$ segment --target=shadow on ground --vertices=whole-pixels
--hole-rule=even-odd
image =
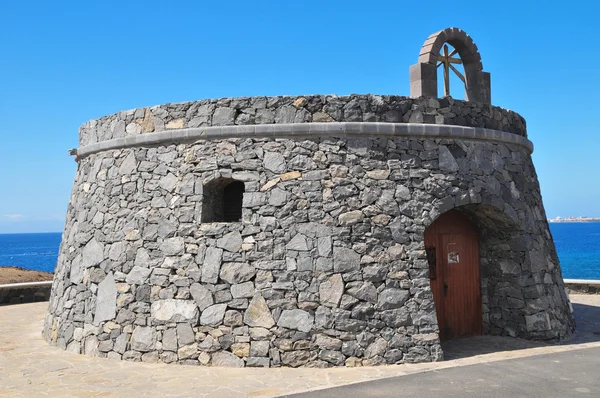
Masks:
[[[503,336],[493,336],[485,335],[461,338],[443,342],[442,345],[445,360],[451,360],[506,351],[510,351],[557,345],[573,345],[600,342],[600,307],[596,306],[579,303],[572,303],[576,322],[576,330],[572,337],[566,340],[556,343],[547,343]]]

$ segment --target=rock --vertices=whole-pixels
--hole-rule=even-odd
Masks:
[[[388,271],[386,267],[379,265],[375,265],[373,266],[368,266],[363,268],[363,279],[372,282],[380,282],[385,280],[386,275]]]
[[[450,151],[447,147],[443,145],[439,147],[439,166],[440,170],[444,171],[455,172],[459,170],[459,167],[454,157]]]
[[[358,271],[360,268],[360,255],[351,249],[340,247],[334,247],[333,250],[334,272],[345,272]]]
[[[315,343],[319,348],[327,350],[333,350],[337,351],[341,350],[342,346],[342,340],[330,337],[325,335],[320,334],[316,336]]]
[[[141,248],[137,250],[136,255],[134,262],[134,266],[145,268],[149,268],[150,266],[150,262],[151,262],[149,254],[147,250],[143,248]]]
[[[190,286],[190,293],[201,312],[206,308],[215,303],[211,292],[207,288],[202,285],[198,283],[195,283]]]
[[[270,362],[269,358],[255,357],[248,357],[246,361],[246,366],[249,367],[270,367]]]
[[[266,192],[248,192],[243,194],[243,199],[242,206],[245,208],[250,208],[262,206],[266,203]]]
[[[300,178],[301,176],[302,178],[302,173],[297,171],[292,171],[294,172],[290,172],[282,174],[280,176],[281,181],[288,181]]]
[[[278,326],[281,327],[297,330],[308,333],[312,330],[314,323],[314,317],[308,312],[298,309],[292,310],[284,310],[281,315],[277,323]]]
[[[84,353],[85,355],[94,357],[98,356],[98,347],[99,343],[97,337],[95,336],[89,336],[85,339],[84,346]]]
[[[382,169],[383,170],[374,170],[368,171],[366,172],[366,176],[367,178],[371,178],[377,180],[386,180],[390,174],[390,170],[386,170]]]
[[[406,363],[410,363],[429,362],[431,357],[429,352],[423,347],[412,347],[408,349],[408,352],[404,356],[404,360]]]
[[[168,329],[163,332],[162,342],[163,348],[163,350],[172,351],[177,351],[178,347],[177,336],[176,329]]]
[[[338,351],[328,350],[322,350],[319,354],[319,358],[325,361],[333,364],[337,366],[339,366],[345,363],[346,358],[343,354]]]
[[[551,324],[549,314],[543,311],[536,314],[530,315],[526,315],[525,318],[526,323],[527,331],[533,332],[538,331],[545,331],[551,329]]]
[[[382,338],[377,338],[374,342],[369,345],[365,351],[364,356],[367,358],[372,358],[376,356],[383,356],[387,350],[388,344],[386,340]]]
[[[225,351],[219,351],[212,354],[212,366],[221,367],[244,367],[244,361],[233,354]]]
[[[267,183],[260,187],[260,191],[263,192],[263,191],[267,191],[273,187],[280,182],[281,179],[278,177],[275,178],[270,180]]]
[[[218,126],[233,125],[235,120],[236,110],[232,108],[226,107],[218,107],[214,112],[212,119],[212,126]]]
[[[70,273],[70,279],[71,283],[76,284],[80,283],[83,279],[84,267],[81,254],[79,254],[72,260],[71,264]]]
[[[251,344],[249,354],[252,357],[264,357],[268,356],[269,351],[270,347],[270,342],[268,341],[252,341]]]
[[[262,295],[257,293],[250,302],[249,305],[244,314],[244,323],[249,326],[254,327],[259,327],[268,329],[274,326],[275,322],[271,313]]]
[[[222,323],[227,305],[228,304],[215,304],[205,309],[202,313],[200,319],[200,324],[210,326],[217,326]]]
[[[142,352],[146,352],[151,351],[155,349],[156,341],[156,332],[153,327],[137,326],[134,330],[130,341],[132,349],[138,351]]]
[[[330,257],[332,253],[332,238],[330,237],[319,237],[317,240],[317,249],[319,256],[326,257]]]
[[[164,254],[166,256],[173,256],[182,255],[184,251],[184,237],[175,237],[169,238],[164,240],[160,245],[160,249]]]
[[[177,228],[175,223],[163,218],[161,218],[158,223],[157,233],[159,237],[163,238],[167,238],[172,237],[175,233],[177,229]]]
[[[224,281],[231,284],[237,284],[248,281],[253,278],[256,273],[256,269],[246,263],[225,263],[222,268],[220,274],[220,278]]]
[[[358,367],[362,366],[362,359],[355,357],[350,357],[346,359],[345,364],[346,367]]]
[[[173,192],[177,184],[178,180],[178,179],[174,174],[170,173],[168,173],[168,174],[162,177],[159,181],[158,185],[163,189],[168,192]]]
[[[321,304],[331,307],[338,307],[342,296],[344,292],[344,283],[340,274],[335,274],[330,277],[324,282],[319,285],[319,292],[320,300]]]
[[[223,251],[224,250],[210,247],[206,250],[206,254],[202,266],[202,273],[201,280],[205,283],[216,284],[218,280],[222,257]]]
[[[301,234],[296,234],[292,239],[286,246],[286,249],[291,250],[301,251],[305,251],[309,250],[309,247],[307,241],[306,236],[305,236]]]
[[[135,171],[136,171],[137,166],[137,162],[135,156],[135,152],[131,151],[128,156],[124,160],[119,168],[119,174],[122,175],[127,175],[131,174]]]
[[[408,187],[402,185],[398,185],[397,187],[396,185],[395,196],[398,200],[399,199],[406,201],[411,200],[412,197],[410,191]]]
[[[176,328],[177,332],[177,338],[179,346],[187,345],[195,342],[195,337],[194,332],[190,324],[190,323],[185,322],[183,323],[178,323]]]
[[[236,343],[232,344],[231,349],[232,353],[238,357],[242,358],[243,357],[248,357],[250,353],[250,344],[248,343]]]
[[[404,326],[411,326],[412,322],[409,311],[404,307],[391,310],[383,311],[380,314],[381,320],[385,322],[387,326],[391,327],[396,328]]]
[[[183,119],[176,119],[169,121],[165,126],[166,129],[180,129],[184,128],[185,120]]]
[[[85,246],[82,251],[82,263],[85,268],[89,268],[97,265],[101,263],[104,259],[104,249],[103,245],[98,242],[95,238],[92,238]]]
[[[273,152],[265,152],[263,162],[264,168],[274,173],[283,173],[286,169],[286,164],[284,156],[282,154]]]
[[[275,117],[275,123],[279,124],[286,123],[293,123],[296,115],[296,110],[293,106],[286,105],[277,109]]]
[[[371,303],[377,303],[378,296],[376,287],[370,282],[364,282],[362,285],[353,287],[347,290],[348,294],[360,300],[367,301]]]
[[[378,303],[378,307],[383,310],[398,308],[402,307],[408,299],[410,294],[408,290],[404,290],[391,288],[382,291],[379,296]]]
[[[179,348],[177,352],[180,361],[181,360],[191,358],[197,355],[198,351],[198,345],[195,343],[187,345],[186,345]]]
[[[217,240],[217,247],[221,248],[230,252],[236,252],[240,251],[242,243],[242,238],[240,232],[230,232]]]
[[[348,212],[339,215],[339,221],[340,225],[345,226],[350,226],[358,223],[363,221],[364,217],[364,215],[361,210],[357,210]]]
[[[138,266],[134,266],[131,270],[127,275],[125,280],[128,284],[132,284],[141,285],[147,282],[149,276],[151,272],[150,268],[145,268]]]
[[[127,345],[130,341],[130,334],[123,333],[118,336],[115,340],[115,345],[114,343],[113,350],[118,353],[122,354],[126,351]]]
[[[283,364],[288,366],[295,367],[301,366],[307,363],[311,358],[311,353],[308,351],[302,350],[300,351],[293,351],[283,352],[281,355],[281,360]]]
[[[223,323],[224,325],[229,326],[235,327],[239,326],[243,326],[243,319],[242,315],[239,311],[235,310],[227,310],[225,313]]]
[[[233,285],[231,287],[231,293],[233,298],[249,298],[253,297],[255,292],[254,283],[250,281],[244,283]]]
[[[274,188],[270,193],[268,203],[273,206],[281,206],[285,204],[287,200],[287,192],[284,190],[278,188]]]
[[[190,300],[166,299],[164,300],[158,300],[153,302],[151,306],[151,315],[155,320],[163,322],[183,322],[196,321],[198,313],[197,307],[195,301]]]
[[[111,271],[98,286],[97,296],[94,320],[94,324],[98,325],[102,322],[114,319],[116,315],[116,308],[117,290],[114,278]]]

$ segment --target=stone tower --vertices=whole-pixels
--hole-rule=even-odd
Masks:
[[[574,323],[543,206],[523,117],[513,112],[490,105],[490,81],[473,40],[459,29],[451,28],[434,34],[425,42],[417,64],[411,67],[411,97],[370,95],[227,98],[163,105],[121,112],[85,123],[80,130],[80,147],[75,151],[78,164],[43,334],[50,343],[72,352],[118,359],[225,366],[312,366],[371,365],[442,360],[441,339],[480,333],[544,340],[560,340],[572,334]],[[467,102],[437,97],[436,58],[444,42],[453,45],[464,64]]]

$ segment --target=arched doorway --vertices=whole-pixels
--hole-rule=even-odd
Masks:
[[[439,217],[425,231],[425,244],[430,270],[430,281],[436,307],[441,341],[464,336],[482,334],[482,305],[480,289],[479,248],[479,231],[476,225],[472,223],[470,219],[456,210],[450,210]]]

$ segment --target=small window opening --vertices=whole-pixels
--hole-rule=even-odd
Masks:
[[[222,178],[218,178],[204,185],[201,222],[205,223],[210,222],[236,222],[241,221],[242,215],[242,204],[245,187],[243,182],[232,179]]]

